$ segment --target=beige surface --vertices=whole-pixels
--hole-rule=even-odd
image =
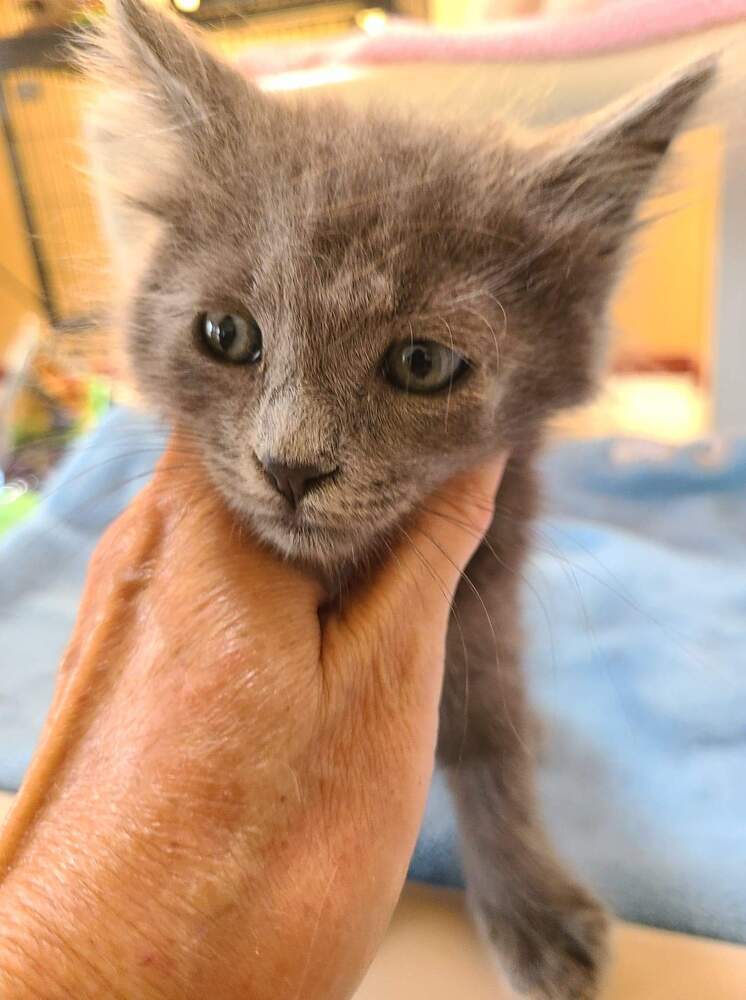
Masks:
[[[465,1000],[507,1000],[514,995],[499,981],[490,961],[467,918],[460,894],[409,886],[385,942],[356,1000]],[[619,925],[614,932],[614,964],[603,1000],[742,1000],[746,995],[746,949],[633,926]]]
[[[461,894],[411,885],[406,890],[382,948],[355,1000],[468,1000],[509,1000],[513,995],[501,981],[467,917]],[[627,925],[617,925],[614,934],[614,962],[604,1000],[742,1000],[746,995],[746,948]],[[0,819],[13,799],[0,791]]]

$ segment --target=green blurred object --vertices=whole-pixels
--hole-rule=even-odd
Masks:
[[[97,424],[111,405],[111,388],[108,382],[100,378],[95,377],[91,377],[88,386],[88,392],[89,426]]]
[[[21,489],[16,485],[12,483],[5,486],[0,486],[0,536],[19,523],[39,505],[40,495],[33,490]]]

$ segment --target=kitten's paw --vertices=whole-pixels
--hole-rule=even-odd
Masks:
[[[516,990],[531,1000],[597,1000],[608,956],[608,919],[602,907],[586,890],[562,877],[539,894],[536,886],[529,888],[513,905],[508,916],[503,906],[497,910],[482,903],[477,905],[479,920]]]

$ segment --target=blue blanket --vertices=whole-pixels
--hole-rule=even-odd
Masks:
[[[564,443],[549,451],[544,462],[548,511],[537,526],[535,550],[526,573],[524,602],[529,642],[526,663],[532,697],[543,724],[540,770],[541,803],[558,848],[622,918],[746,943],[746,447],[746,443],[702,444],[678,450],[633,441]],[[103,529],[147,481],[164,435],[143,417],[121,409],[111,413],[90,439],[74,451],[48,488],[44,505],[0,544],[0,787],[17,788],[27,764],[51,694],[55,667],[71,628],[89,556]],[[443,780],[436,775],[412,871],[413,878],[458,885],[461,877],[452,811]]]

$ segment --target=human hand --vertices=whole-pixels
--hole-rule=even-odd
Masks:
[[[459,576],[489,523],[502,462],[458,478],[433,497],[389,560],[351,592],[341,609],[327,608],[321,583],[268,551],[239,527],[209,483],[181,458],[185,445],[177,441],[165,456],[151,483],[102,539],[93,558],[75,632],[60,669],[57,692],[39,747],[0,846],[5,877],[0,889],[0,984],[13,982],[13,997],[226,998],[328,1000],[350,997],[377,948],[401,889],[420,823],[433,763],[447,621]]]

